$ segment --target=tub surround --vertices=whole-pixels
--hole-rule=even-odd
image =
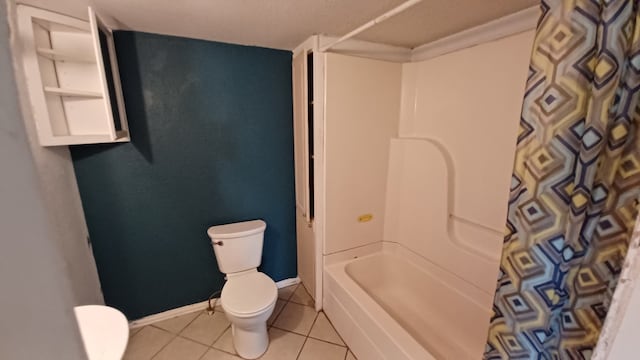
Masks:
[[[525,32],[420,62],[402,64],[400,86],[397,113],[381,118],[356,111],[345,117],[332,110],[364,94],[369,98],[369,108],[382,109],[378,115],[392,107],[394,96],[377,97],[381,92],[375,84],[395,84],[391,77],[385,80],[379,72],[371,71],[367,80],[356,78],[357,68],[381,66],[377,60],[349,59],[328,53],[326,71],[327,185],[326,189],[327,211],[323,305],[328,316],[358,357],[369,359],[466,359],[480,356],[484,348],[498,266],[521,99],[533,32]],[[333,77],[349,79],[369,86],[344,94],[331,88]],[[345,132],[357,127],[366,137],[350,136],[358,142],[331,140],[332,125]],[[331,208],[331,198],[336,196],[336,179],[341,180],[344,202],[337,211]],[[356,213],[372,212],[379,222],[358,223]],[[339,70],[360,63],[345,75]],[[359,191],[365,187],[368,197],[358,198]],[[370,136],[368,124],[377,129]],[[414,304],[419,304],[420,311],[414,313]]]
[[[222,288],[224,277],[218,270],[206,231],[208,226],[260,218],[267,222],[261,270],[276,281],[296,277],[296,257],[293,179],[291,77],[291,52],[132,32],[115,32],[115,40],[132,140],[129,144],[72,147],[71,152],[106,303],[123,311],[130,320],[206,300],[211,293]]]
[[[506,208],[521,107],[534,33],[531,29],[525,32],[450,53],[424,61],[403,64],[402,75],[402,102],[399,125],[399,136],[435,139],[445,147],[455,162],[455,176],[452,189],[456,194],[452,208],[452,214],[502,233],[506,216]]]
[[[326,137],[325,141],[326,151],[326,231],[324,247],[324,254],[329,254],[382,240],[383,230],[387,181],[387,159],[389,155],[389,139],[397,135],[398,115],[400,108],[401,64],[329,53],[326,56]],[[372,215],[370,221],[359,222],[358,218],[363,215]]]

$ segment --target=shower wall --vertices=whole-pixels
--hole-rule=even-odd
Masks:
[[[388,158],[390,139],[397,136],[398,116],[400,109],[401,77],[402,64],[327,53],[325,73],[326,81],[325,129],[326,169],[326,229],[324,247],[324,255],[382,240]],[[372,216],[368,222],[359,217],[368,214]]]
[[[523,94],[533,39],[533,31],[530,31],[448,54],[422,62],[405,64],[403,68],[403,101],[400,120],[400,137],[426,137],[436,139],[446,147],[455,163],[456,178],[454,186],[455,192],[454,214],[499,231],[503,230],[509,184]]]
[[[523,93],[534,32],[529,31],[444,55],[421,62],[404,64],[402,71],[402,101],[399,124],[399,137],[406,139],[392,141],[384,240],[398,242],[490,293],[493,291],[501,248],[509,186]]]
[[[326,54],[326,114],[326,227],[324,255],[383,240],[401,243],[422,256],[438,260],[443,267],[492,292],[499,258],[519,116],[534,31],[528,31],[419,62],[401,64],[330,53]],[[359,216],[372,214],[369,222],[359,222]],[[472,264],[463,270],[460,261]]]

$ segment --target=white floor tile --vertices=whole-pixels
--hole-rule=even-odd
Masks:
[[[344,346],[344,343],[324,313],[325,312],[320,312],[317,318],[309,335],[311,337]]]
[[[269,329],[269,335],[270,341],[269,346],[265,354],[259,359],[264,360],[295,360],[297,357],[305,341],[305,337],[300,335],[273,328]]]
[[[179,337],[176,337],[153,358],[153,360],[198,360],[208,351],[208,347],[190,340]]]
[[[214,348],[230,353],[235,354],[237,354],[234,347],[233,342],[231,327],[229,327],[223,334],[213,345]]]
[[[214,349],[209,349],[209,351],[200,359],[203,360],[242,360],[240,357],[233,355]]]
[[[286,301],[278,299],[275,306],[274,310],[267,322],[268,325],[272,325],[274,321],[275,321],[282,310],[286,303]]]
[[[136,328],[130,328],[129,331],[129,338],[130,338],[140,331],[143,327],[138,327]]]
[[[123,358],[125,360],[149,360],[176,336],[164,330],[149,326],[146,326],[136,333],[130,340]]]
[[[308,338],[298,359],[301,360],[344,360],[347,351],[346,347],[333,344],[311,338]]]
[[[164,320],[153,324],[153,326],[166,330],[175,334],[178,334],[192,321],[202,312],[199,311]]]
[[[186,327],[180,334],[181,336],[209,346],[213,344],[215,340],[220,337],[230,324],[223,312],[217,312],[212,315],[208,315],[206,312],[201,314]]]
[[[274,326],[281,329],[298,333],[307,336],[310,331],[317,314],[313,308],[299,304],[288,302],[275,322]]]
[[[289,299],[295,291],[298,286],[298,284],[294,285],[278,289],[278,298],[285,300],[289,300]]]
[[[314,306],[314,301],[303,285],[299,285],[290,298],[289,301],[304,305],[310,306]]]
[[[357,360],[357,359],[350,350],[348,350],[347,355],[345,359],[346,360]]]

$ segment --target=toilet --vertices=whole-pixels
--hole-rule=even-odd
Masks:
[[[256,359],[266,351],[269,341],[267,330],[267,321],[274,310],[277,298],[277,288],[275,283],[271,278],[256,270],[261,262],[264,232],[267,224],[261,220],[254,220],[210,227],[207,232],[210,237],[220,271],[226,274],[226,282],[222,290],[220,302],[225,313],[232,326],[233,342],[238,355],[246,359]]]

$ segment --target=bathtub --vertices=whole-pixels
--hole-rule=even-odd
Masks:
[[[329,318],[357,357],[364,360],[387,359],[410,359],[414,360],[443,359],[480,359],[483,352],[490,315],[492,295],[461,279],[396,243],[383,242],[329,256],[325,260],[325,286],[323,307]]]

